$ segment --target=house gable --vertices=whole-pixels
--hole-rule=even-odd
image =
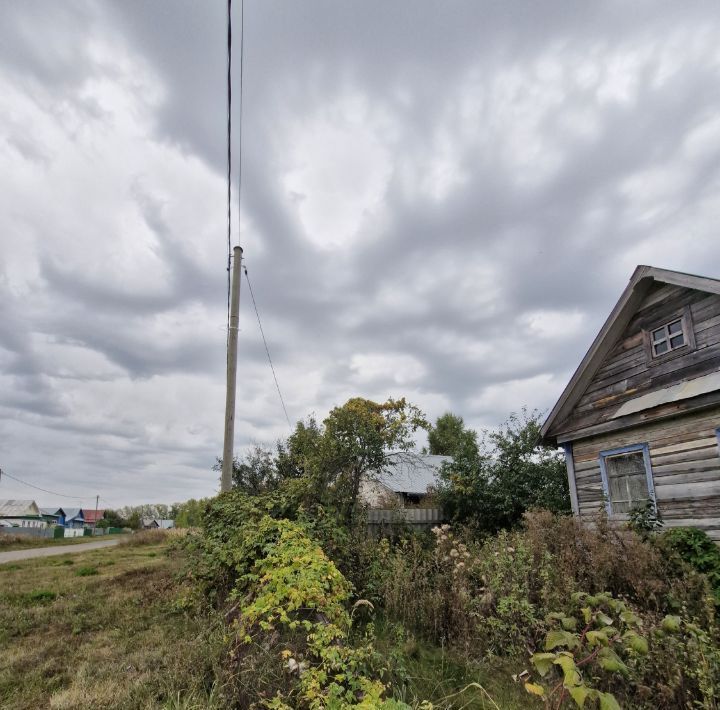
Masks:
[[[636,270],[616,306],[542,428],[543,441],[553,444],[637,424],[720,401],[720,393],[714,381],[706,377],[717,372],[720,355],[720,281],[640,265]],[[679,318],[689,323],[688,342],[677,350],[654,357],[649,332]],[[670,397],[665,391],[681,382],[696,381],[685,397],[678,387]],[[660,393],[655,399],[647,396],[652,393]]]

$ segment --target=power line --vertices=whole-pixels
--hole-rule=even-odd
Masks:
[[[231,282],[231,260],[232,256],[231,239],[231,187],[232,153],[231,143],[232,103],[232,82],[231,78],[232,60],[232,25],[231,8],[232,0],[228,0],[227,5],[227,251],[227,333],[229,338],[230,316]]]
[[[82,502],[87,499],[81,498],[83,497],[69,496],[64,494],[60,494],[35,485],[18,478],[9,474],[5,470],[1,470],[1,475],[9,478],[13,480],[22,484],[49,494],[60,497],[74,500]]]
[[[239,135],[238,152],[238,245],[240,245],[241,227],[242,185],[242,169],[243,165],[242,158],[243,109],[244,103],[243,86],[244,64],[244,0],[240,0],[240,58],[239,107],[239,125],[238,129]]]
[[[280,388],[267,343],[253,292],[246,267],[244,267],[244,270],[248,287],[258,322],[261,334],[268,360],[273,376],[276,387],[288,425],[291,429],[292,426]]]

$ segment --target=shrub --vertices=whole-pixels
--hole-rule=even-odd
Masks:
[[[713,590],[715,603],[720,606],[720,549],[715,543],[705,532],[695,528],[675,528],[665,532],[657,542],[662,549],[673,551],[679,555],[681,559],[706,576]]]

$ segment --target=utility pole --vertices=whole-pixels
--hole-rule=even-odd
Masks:
[[[93,527],[93,537],[95,534],[97,522],[98,507],[99,501],[99,495],[96,495],[95,518],[94,516]]]
[[[228,338],[226,398],[224,444],[222,461],[221,492],[231,491],[232,486],[232,475],[234,444],[234,433],[237,365],[237,348],[239,317],[240,278],[243,249],[239,246],[235,246],[233,252],[233,264],[230,320]]]

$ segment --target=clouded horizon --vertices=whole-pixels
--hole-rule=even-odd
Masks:
[[[351,396],[405,396],[433,418],[450,409],[475,428],[493,427],[524,405],[545,410],[553,405],[638,263],[720,277],[716,230],[720,209],[720,16],[711,2],[424,2],[246,0],[241,241],[290,419],[325,413]],[[42,2],[0,4],[0,469],[36,485],[108,507],[212,495],[219,481],[211,466],[222,448],[225,374],[226,279],[225,3],[165,0]],[[236,449],[286,436],[288,430],[244,283],[241,304]],[[237,210],[240,2],[234,6],[234,215]],[[42,504],[73,504],[2,478],[0,498],[33,498]]]

